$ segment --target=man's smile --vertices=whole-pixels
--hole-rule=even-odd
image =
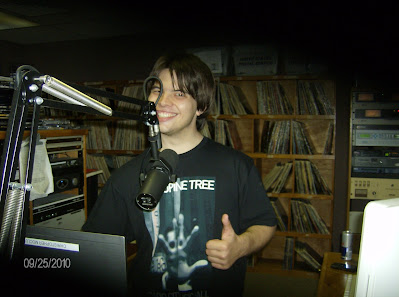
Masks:
[[[165,112],[159,111],[161,112],[157,112],[158,119],[159,118],[169,118],[173,117],[177,115],[176,113]]]

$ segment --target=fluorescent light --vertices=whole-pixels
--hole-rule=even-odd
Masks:
[[[16,17],[2,12],[0,12],[0,30],[4,30],[11,29],[29,27],[38,26],[38,24],[33,22]]]

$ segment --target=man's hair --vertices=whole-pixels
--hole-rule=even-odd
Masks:
[[[173,86],[176,84],[179,89],[193,97],[197,103],[197,110],[204,112],[197,118],[196,126],[199,131],[202,129],[205,123],[215,99],[215,81],[212,73],[208,66],[198,57],[189,53],[173,53],[161,56],[156,62],[151,72],[150,76],[155,76],[159,77],[160,72],[165,69],[169,69],[172,79]],[[178,81],[174,81],[174,72]],[[152,87],[150,83],[148,87]]]

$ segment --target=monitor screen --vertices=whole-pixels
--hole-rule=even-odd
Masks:
[[[387,199],[369,202],[366,206],[364,212],[357,273],[355,296],[358,297],[362,296],[375,297],[395,297],[399,296],[399,198]]]
[[[34,288],[46,294],[51,292],[54,296],[67,290],[75,296],[85,295],[90,296],[96,296],[100,293],[107,296],[106,292],[110,292],[111,296],[125,296],[127,288],[126,267],[126,254],[125,237],[119,236],[102,234],[33,226],[27,226],[24,250],[23,264],[24,270],[35,284]]]

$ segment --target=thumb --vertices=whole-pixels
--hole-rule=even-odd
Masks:
[[[224,240],[230,238],[235,235],[235,233],[228,216],[229,215],[225,214],[222,217],[222,222],[223,226],[221,239]]]

